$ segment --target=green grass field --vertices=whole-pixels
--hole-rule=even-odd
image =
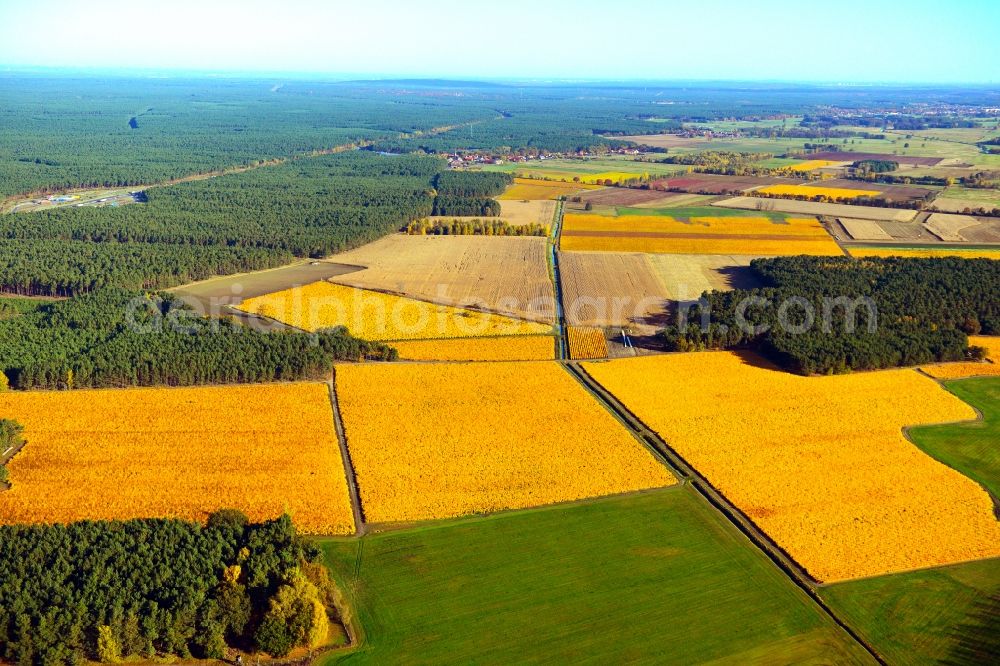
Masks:
[[[960,398],[980,410],[984,417],[982,422],[920,427],[909,429],[909,436],[919,447],[930,455],[970,477],[988,489],[996,498],[1000,498],[1000,378],[975,378],[946,382],[946,388]]]
[[[669,208],[644,208],[620,207],[616,208],[618,216],[653,215],[671,216],[677,219],[686,220],[692,217],[765,217],[775,222],[784,222],[789,216],[788,214],[774,211],[751,211],[708,206],[680,206]]]
[[[486,517],[443,522],[408,530],[371,535],[360,539],[332,539],[322,542],[330,566],[354,608],[365,635],[357,649],[329,656],[325,663],[706,663],[865,663],[867,656],[726,521],[685,486],[667,490]]]
[[[972,202],[978,202],[982,204],[991,204],[995,206],[1000,206],[1000,190],[994,189],[984,189],[968,188],[956,186],[946,188],[942,193],[941,196],[948,198]]]
[[[1000,595],[1000,559],[988,560],[837,584],[821,589],[821,594],[852,627],[868,639],[891,663],[910,664],[950,663],[955,664],[987,663],[962,653],[962,648],[984,631],[983,607],[991,595]],[[910,438],[929,454],[966,474],[988,488],[996,495],[1000,489],[1000,378],[983,378],[947,382],[948,389],[984,413],[985,422],[921,427],[909,430]],[[995,637],[998,627],[995,606],[990,630]]]

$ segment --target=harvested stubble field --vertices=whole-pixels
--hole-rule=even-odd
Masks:
[[[928,230],[943,241],[958,242],[963,242],[967,241],[962,232],[969,227],[974,227],[980,224],[979,220],[971,216],[940,213],[932,213],[924,224]]]
[[[649,255],[648,259],[654,271],[665,287],[669,298],[677,301],[694,300],[700,297],[705,291],[716,290],[748,289],[759,286],[759,281],[749,267],[752,260],[760,257],[753,255],[741,255],[687,254],[685,255]]]
[[[855,152],[844,152],[829,151],[825,152],[812,153],[808,156],[814,160],[824,160],[838,162],[847,162],[851,163],[864,160],[892,161],[901,165],[926,166],[935,166],[943,160],[939,157],[927,157]]]
[[[724,351],[625,359],[585,366],[588,373],[623,401],[641,419],[657,432],[818,581],[836,581],[1000,555],[1000,529],[989,495],[974,481],[920,451],[902,435],[905,426],[975,419],[976,411],[915,370],[897,370],[826,377],[803,377],[783,372],[756,359]]]
[[[717,197],[711,195],[706,195],[672,192],[668,193],[662,193],[660,198],[637,204],[632,204],[631,207],[641,209],[646,208],[650,209],[695,206],[702,206],[707,205]]]
[[[656,180],[650,183],[651,187],[665,190],[669,189],[685,191],[691,193],[724,194],[743,192],[763,186],[785,183],[795,183],[800,181],[787,178],[781,178],[746,176],[730,176],[713,174],[691,173],[681,176]]]
[[[497,199],[501,201],[506,200],[552,200],[585,190],[597,189],[603,186],[592,184],[519,178],[515,178],[514,183]]]
[[[553,223],[556,209],[556,202],[551,200],[535,200],[527,201],[504,199],[499,200],[501,207],[501,213],[500,218],[513,226],[524,226],[534,224],[549,226]]]
[[[969,345],[985,347],[988,351],[987,358],[989,362],[962,362],[937,364],[921,367],[922,371],[938,379],[955,379],[980,376],[1000,376],[1000,336],[969,336]]]
[[[461,235],[429,236],[394,234],[338,256],[338,261],[367,267],[363,270],[336,277],[332,280],[338,284],[393,293],[451,306],[475,308],[546,323],[554,322],[554,294],[547,263],[547,239],[540,237],[505,237]]]
[[[616,187],[611,187],[603,189],[586,192],[579,196],[584,203],[590,203],[594,205],[619,206],[634,206],[655,201],[668,201],[673,196],[682,196],[675,193],[665,193],[661,191],[649,189],[635,189]]]
[[[353,517],[326,384],[313,383],[217,387],[0,393],[0,412],[24,425],[27,444],[9,464],[12,488],[0,493],[0,521],[5,524],[166,517],[202,520],[219,508],[238,508],[254,520],[272,519],[288,511],[301,531],[316,534],[342,534],[354,532]]]
[[[597,327],[569,326],[567,330],[567,335],[570,357],[579,360],[602,359],[608,357],[608,346],[606,337],[603,329]]]
[[[336,382],[339,402],[367,521],[386,523],[450,517],[533,506],[671,485],[675,478],[559,365],[553,362],[495,363],[365,364],[336,366]]]
[[[555,338],[551,336],[534,336],[526,335],[500,338],[466,338],[393,342],[389,344],[397,349],[401,360],[426,361],[510,361],[553,360],[555,356]]]
[[[566,320],[572,326],[621,326],[657,321],[662,323],[666,316],[666,303],[670,296],[651,263],[648,255],[620,253],[561,252],[560,257],[560,271]]]
[[[868,240],[885,240],[889,241],[893,240],[893,236],[886,231],[877,221],[853,218],[842,217],[837,219],[852,239],[861,241]]]
[[[754,197],[734,197],[729,199],[713,202],[712,205],[720,207],[762,211],[778,211],[788,213],[821,216],[843,217],[878,220],[891,220],[905,222],[912,221],[917,214],[915,210],[885,208],[869,206],[802,201],[787,199],[777,199]]]
[[[822,196],[834,199],[849,199],[867,196],[875,196],[881,194],[881,190],[868,189],[864,190],[858,189],[835,187],[831,187],[824,185],[774,185],[761,188],[757,191],[765,194],[816,197]]]
[[[765,217],[693,217],[687,223],[668,216],[633,216],[609,217],[594,215],[565,214],[560,247],[567,251],[601,251],[679,254],[709,254],[768,255],[777,256],[806,254],[822,256],[836,256],[844,253],[815,218],[803,219],[790,218],[779,224]]]
[[[248,300],[238,306],[241,310],[280,321],[304,330],[313,332],[326,328],[346,326],[351,333],[363,339],[379,341],[517,335],[545,335],[551,332],[551,325],[515,319],[496,314],[448,306],[325,282],[311,284]]]
[[[859,258],[874,257],[932,258],[937,257],[955,257],[969,259],[982,258],[1000,260],[1000,247],[990,248],[938,247],[934,246],[914,247],[857,246],[849,246],[848,250],[851,256]]]

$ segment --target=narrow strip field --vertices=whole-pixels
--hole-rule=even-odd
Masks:
[[[1000,246],[993,248],[934,247],[896,247],[874,246],[852,246],[847,246],[850,255],[858,258],[877,257],[927,258],[936,257],[955,257],[969,259],[991,259],[1000,260]]]
[[[25,425],[26,446],[9,464],[12,489],[0,493],[0,521],[5,524],[159,517],[176,517],[203,521],[212,510],[237,507],[254,520],[272,519],[288,511],[303,532],[341,535],[355,531],[344,470],[337,444],[326,384],[280,384],[221,387],[0,393],[0,413]]]
[[[324,282],[316,283],[244,301],[238,308],[244,311],[277,320],[304,330],[313,331],[345,325],[353,335],[369,340],[400,340],[515,335],[543,335],[551,332],[550,325],[519,320],[496,314],[446,306],[408,298]]]
[[[913,210],[883,208],[871,206],[803,201],[788,199],[778,199],[744,196],[713,202],[713,206],[742,209],[753,211],[776,211],[804,215],[823,215],[840,217],[909,222],[916,216],[917,211]]]
[[[571,377],[555,362],[501,363],[364,364],[336,366],[336,387],[349,449],[356,472],[366,519],[373,524],[450,517],[525,507],[671,485],[675,478]]]
[[[389,344],[397,349],[401,360],[426,361],[508,361],[555,360],[555,338],[551,336],[526,336],[520,336],[493,338],[466,338],[393,342]]]
[[[366,634],[356,650],[331,656],[323,664],[433,663],[438,664],[523,663],[529,654],[531,663],[814,663],[865,664],[867,656],[731,526],[687,488],[678,487],[654,492],[368,535],[361,539],[324,541],[326,558]]]
[[[764,217],[693,217],[686,223],[669,216],[646,216],[634,215],[614,217],[566,214],[561,238],[561,249],[568,251],[600,251],[695,254],[767,255],[772,256],[807,254],[823,256],[836,256],[844,254],[819,222],[815,218],[788,219],[779,223]]]
[[[514,183],[503,194],[499,196],[497,200],[552,200],[581,191],[593,189],[601,189],[600,185],[575,182],[551,181],[520,178],[515,178]]]
[[[804,377],[783,372],[752,357],[723,352],[668,355],[585,364],[586,371],[621,400],[818,581],[835,581],[1000,555],[1000,529],[989,495],[971,479],[924,454],[902,435],[904,426],[975,419],[975,411],[914,370],[899,370],[826,377]]]

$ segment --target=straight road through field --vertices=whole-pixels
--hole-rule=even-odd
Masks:
[[[346,436],[340,412],[336,389],[336,368],[331,371],[331,379],[328,386],[334,423],[350,496],[350,500],[352,508],[357,536],[362,536],[366,533],[367,529],[363,513],[357,479],[347,443]]]
[[[566,362],[562,365],[573,376],[606,408],[611,412],[641,441],[654,451],[682,482],[690,484],[704,499],[736,527],[788,577],[818,605],[821,611],[829,617],[880,664],[888,664],[871,646],[844,621],[840,619],[819,595],[815,587],[815,582],[779,547],[744,514],[720,493],[658,434],[649,428],[622,403],[595,380],[577,362]]]

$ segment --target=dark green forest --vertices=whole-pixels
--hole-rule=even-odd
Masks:
[[[754,348],[789,370],[805,374],[834,373],[959,360],[968,357],[968,334],[1000,334],[1000,262],[984,259],[935,258],[929,259],[877,258],[857,260],[846,257],[831,258],[802,256],[754,260],[750,265],[764,286],[756,289],[704,293],[703,300],[688,311],[688,326],[668,326],[663,334],[672,350]],[[785,320],[792,328],[780,326],[781,306],[786,303]],[[874,310],[855,301],[869,298]],[[824,313],[828,313],[829,330],[824,330]],[[805,304],[813,311],[811,323]]]
[[[211,515],[206,526],[180,520],[85,521],[67,525],[0,526],[0,557],[4,573],[0,578],[0,658],[21,665],[79,664],[86,660],[114,663],[132,655],[148,660],[160,655],[222,659],[227,645],[283,657],[294,647],[328,634],[328,626],[317,626],[317,604],[337,623],[336,590],[321,560],[321,551],[298,536],[289,517],[252,525],[237,511],[223,510]]]
[[[167,287],[215,275],[263,269],[287,263],[295,256],[321,257],[371,241],[433,211],[432,181],[444,165],[438,158],[411,156],[386,157],[360,151],[336,155],[313,157],[227,176],[148,190],[148,202],[113,208],[62,208],[46,212],[0,215],[0,290],[21,295],[75,295],[107,285],[137,290]]]
[[[394,360],[396,351],[386,346],[353,338],[343,328],[311,333],[257,330],[226,319],[210,319],[201,316],[171,294],[146,294],[109,288],[76,298],[42,305],[27,313],[0,320],[0,371],[13,389],[53,389],[261,382],[326,377],[334,360]]]

